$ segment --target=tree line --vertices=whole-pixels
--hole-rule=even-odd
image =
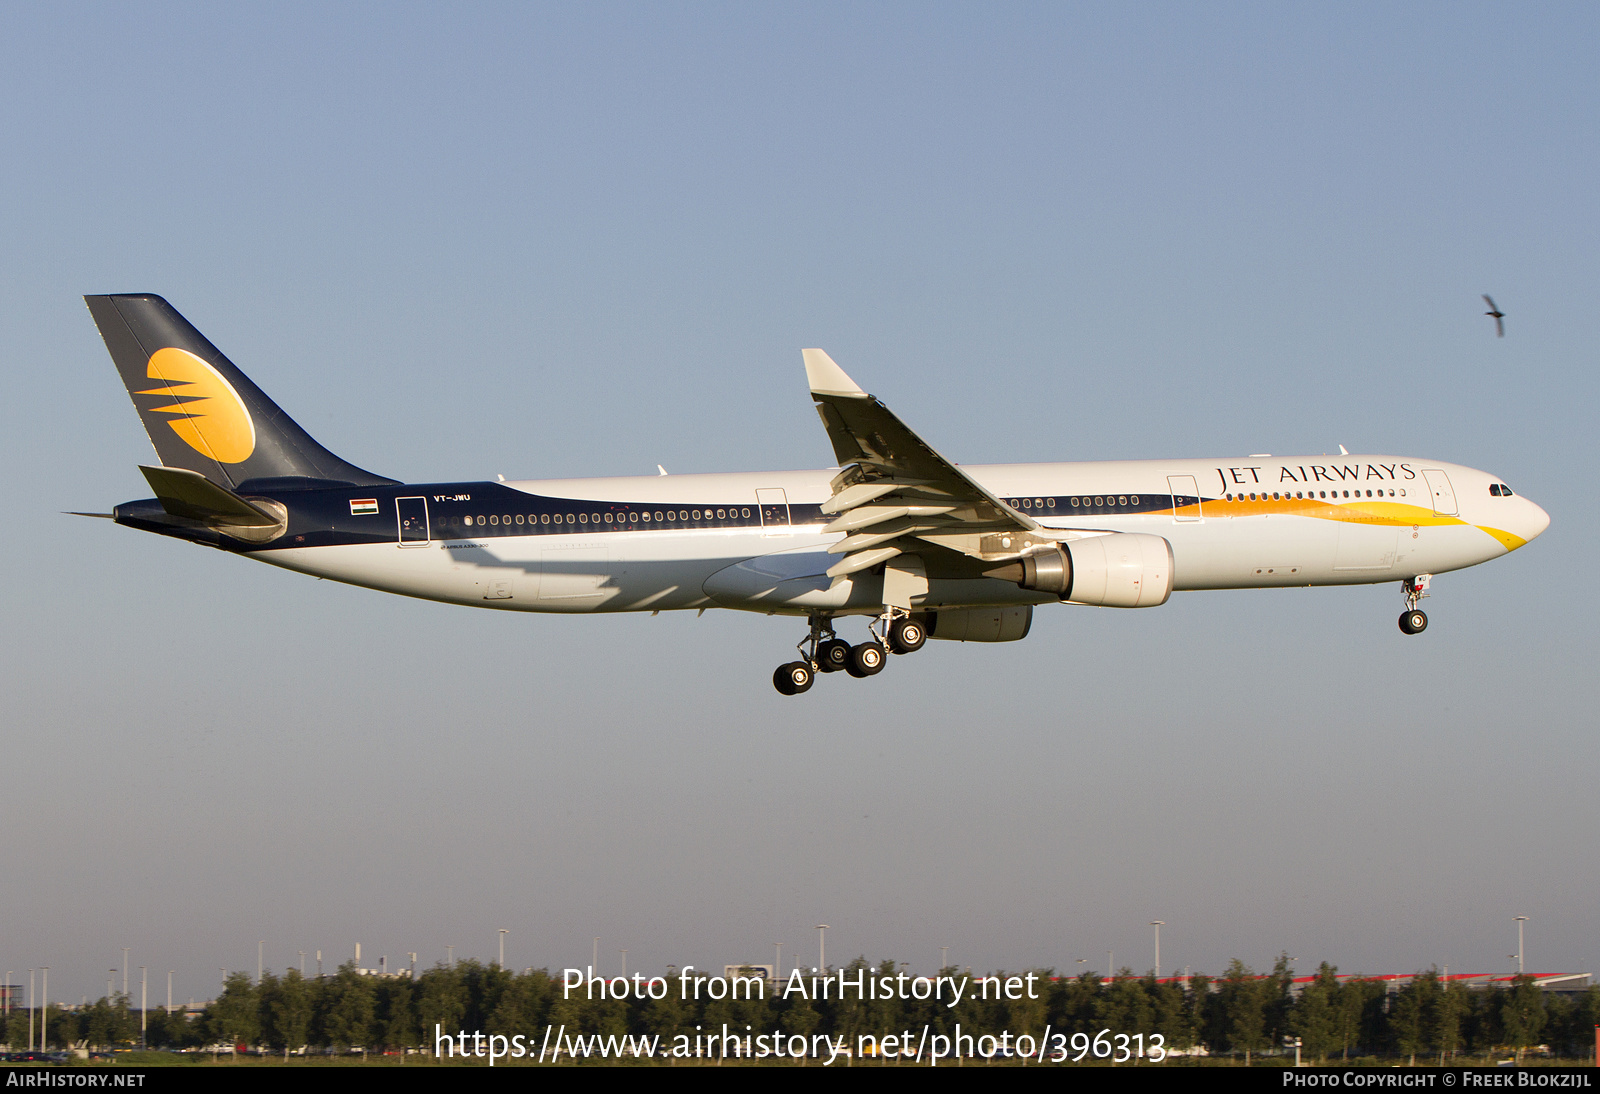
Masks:
[[[460,1031],[518,1035],[536,1044],[547,1027],[563,1027],[570,1034],[675,1036],[700,1030],[768,1031],[847,1038],[929,1028],[931,1033],[1041,1033],[1047,1025],[1057,1033],[1161,1034],[1167,1048],[1237,1056],[1243,1064],[1296,1038],[1307,1063],[1390,1056],[1429,1063],[1547,1044],[1556,1055],[1573,1059],[1593,1052],[1595,1026],[1600,1024],[1600,986],[1574,997],[1546,993],[1524,976],[1505,987],[1463,988],[1429,970],[1396,991],[1375,979],[1341,979],[1328,963],[1296,995],[1286,956],[1262,976],[1236,959],[1222,976],[1161,980],[1124,969],[1110,979],[1091,973],[1053,980],[1051,970],[1036,970],[1037,998],[982,998],[974,986],[954,1007],[945,1000],[781,998],[769,983],[765,999],[682,999],[675,988],[662,999],[587,999],[581,989],[564,998],[561,980],[540,969],[519,973],[470,960],[436,966],[412,978],[364,976],[351,961],[326,977],[265,974],[258,983],[243,971],[229,974],[219,997],[197,1014],[151,1009],[144,1017],[147,1046],[175,1049],[241,1045],[271,1051],[433,1048],[436,1028],[448,1036]],[[73,1011],[50,1007],[47,1019],[51,1046],[132,1047],[140,1040],[140,1016],[120,993]],[[29,1012],[12,1012],[4,1030],[13,1050],[28,1044]],[[902,969],[891,960],[874,967],[857,958],[845,971],[894,976]],[[952,966],[942,976],[965,976]]]

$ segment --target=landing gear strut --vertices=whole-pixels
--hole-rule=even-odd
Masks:
[[[1431,575],[1422,574],[1403,582],[1403,588],[1408,609],[1399,617],[1399,627],[1404,634],[1411,635],[1418,634],[1425,630],[1428,624],[1428,619],[1425,613],[1418,608],[1418,602],[1428,596],[1427,589],[1431,581]]]
[[[776,690],[785,695],[801,694],[811,687],[816,673],[830,673],[844,670],[857,679],[875,675],[885,667],[889,653],[908,654],[920,649],[928,639],[924,624],[904,609],[889,607],[869,624],[870,640],[853,646],[835,634],[830,616],[816,615],[810,616],[810,633],[797,646],[803,659],[783,665],[775,671],[773,680]]]

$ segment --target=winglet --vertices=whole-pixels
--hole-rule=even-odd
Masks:
[[[840,396],[856,398],[868,398],[867,393],[852,381],[834,361],[821,349],[802,349],[809,386],[813,394]]]

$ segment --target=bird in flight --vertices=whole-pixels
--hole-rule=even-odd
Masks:
[[[1504,313],[1499,310],[1491,296],[1482,293],[1482,298],[1489,305],[1490,311],[1483,313],[1494,318],[1498,337],[1504,337]]]

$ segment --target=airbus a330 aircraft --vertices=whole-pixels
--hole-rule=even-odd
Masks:
[[[114,521],[329,579],[444,602],[521,611],[572,613],[726,608],[807,618],[801,658],[777,669],[773,684],[785,695],[806,691],[818,672],[870,676],[929,638],[994,642],[1025,638],[1037,605],[1062,603],[1136,608],[1161,606],[1174,591],[1400,582],[1406,603],[1399,628],[1412,635],[1428,626],[1419,605],[1433,575],[1482,563],[1516,549],[1546,530],[1548,514],[1491,474],[1436,460],[1380,455],[1298,456],[958,467],[938,454],[820,350],[802,351],[811,392],[840,466],[827,470],[498,482],[401,483],[354,467],[318,444],[160,296],[142,294],[85,297],[162,464],[140,467],[157,497],[115,506]],[[866,616],[870,638],[853,646],[833,631],[841,616]]]

